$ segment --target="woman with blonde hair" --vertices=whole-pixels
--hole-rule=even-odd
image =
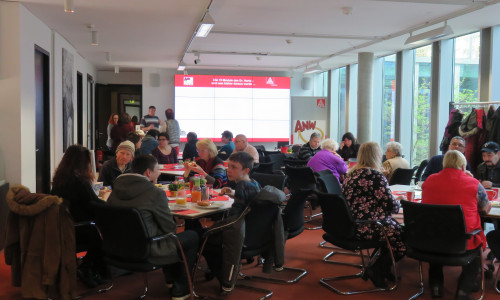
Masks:
[[[206,138],[201,140],[196,143],[196,148],[197,148],[199,157],[195,158],[195,165],[191,162],[184,162],[185,169],[184,176],[187,180],[191,172],[202,175],[206,179],[208,184],[213,184],[213,188],[221,188],[227,184],[227,174],[224,166],[224,162],[217,156],[218,152],[216,146],[210,139]]]
[[[396,261],[400,260],[404,256],[406,249],[401,236],[402,229],[399,223],[392,218],[392,214],[398,212],[401,204],[394,198],[388,185],[387,180],[381,171],[382,152],[380,146],[374,142],[363,143],[358,151],[357,164],[348,173],[343,183],[342,191],[348,205],[355,220],[381,220],[383,223],[392,248],[393,255]],[[394,276],[391,272],[391,256],[388,248],[384,247],[380,250],[380,255],[372,265],[368,267],[365,275],[378,287],[387,287],[387,280],[394,281]],[[355,235],[359,238],[366,240],[384,240],[382,229],[374,224],[358,224]]]

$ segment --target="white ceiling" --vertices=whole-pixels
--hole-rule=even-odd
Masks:
[[[463,35],[483,28],[500,24],[500,0],[288,0],[75,0],[75,13],[67,13],[63,11],[64,0],[18,0],[46,24],[67,39],[83,57],[96,66],[98,70],[112,70],[114,65],[118,65],[123,69],[140,69],[144,67],[175,68],[183,57],[188,69],[232,69],[282,71],[298,69],[317,63],[325,69],[343,66],[356,61],[359,52],[374,52],[375,56],[390,54],[405,48],[404,43],[410,31],[421,32],[441,26],[446,19],[457,35]],[[190,40],[208,6],[216,24],[208,37]],[[93,24],[98,33],[99,46],[91,46],[91,33],[88,24]],[[193,52],[199,52],[201,62],[195,65]],[[343,7],[352,7],[351,14],[344,14]],[[111,62],[106,62],[106,52],[111,52]]]

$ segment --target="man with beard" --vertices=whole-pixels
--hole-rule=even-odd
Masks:
[[[500,187],[500,165],[499,163],[500,157],[498,153],[500,147],[497,143],[493,142],[486,142],[481,150],[482,154],[483,162],[477,167],[476,172],[476,178],[483,184],[484,188],[488,189],[494,187]]]

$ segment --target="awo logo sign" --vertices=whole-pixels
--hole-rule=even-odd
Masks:
[[[187,86],[185,85],[189,86],[193,86],[194,84],[194,78],[192,77],[184,77],[183,82],[184,85]]]
[[[274,79],[272,78],[274,77],[267,77],[266,80],[266,85],[273,86],[277,86],[277,84],[276,84]]]

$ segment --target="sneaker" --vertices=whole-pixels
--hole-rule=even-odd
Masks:
[[[280,272],[284,270],[284,267],[283,266],[277,267],[279,266],[275,266],[274,269],[276,272]]]
[[[189,293],[183,296],[172,296],[172,300],[183,300],[187,299],[192,295]]]
[[[166,282],[165,285],[167,289],[172,289],[173,287],[173,283],[171,282]]]
[[[455,298],[457,300],[474,300],[474,299],[470,293],[467,293],[461,290],[458,290],[458,291]]]
[[[223,295],[227,295],[232,292],[233,288],[234,287],[228,287],[221,285],[221,290],[220,294]]]

